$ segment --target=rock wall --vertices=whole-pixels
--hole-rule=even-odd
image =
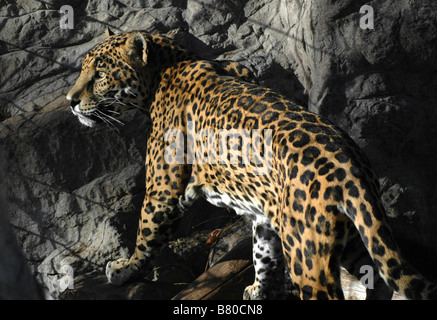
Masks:
[[[5,178],[2,168],[4,165],[3,151],[0,145],[0,300],[21,299],[40,299],[42,296],[42,292],[37,284],[28,267],[27,262],[23,256],[20,247],[17,242],[13,231],[10,226],[7,215],[8,206],[4,182]]]
[[[39,281],[57,295],[64,265],[72,266],[76,275],[90,270],[101,269],[108,260],[127,255],[133,244],[139,207],[143,196],[145,137],[146,122],[140,111],[132,110],[124,115],[125,126],[116,130],[103,126],[93,129],[83,128],[70,113],[64,97],[76,79],[81,61],[88,50],[100,41],[107,25],[116,32],[140,29],[174,32],[181,43],[205,58],[236,59],[252,69],[262,84],[275,89],[340,125],[366,152],[379,176],[385,206],[396,236],[408,260],[431,278],[436,279],[437,255],[437,166],[437,125],[437,29],[437,3],[433,0],[412,1],[402,0],[367,1],[241,0],[149,0],[67,1],[74,11],[73,29],[62,29],[60,7],[68,3],[58,0],[20,0],[0,5],[0,143],[4,148],[10,222],[33,272]],[[373,29],[360,29],[361,7],[366,4],[374,9]]]

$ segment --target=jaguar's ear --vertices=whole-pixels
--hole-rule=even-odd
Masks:
[[[128,35],[126,42],[126,50],[128,57],[134,62],[146,64],[147,62],[148,50],[148,46],[146,40],[141,32],[135,32]]]
[[[110,36],[114,35],[114,32],[108,27],[106,27],[105,31],[105,35],[106,37],[110,37]]]

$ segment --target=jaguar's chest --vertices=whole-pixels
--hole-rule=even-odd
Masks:
[[[208,202],[218,207],[221,207],[233,209],[239,215],[243,215],[247,216],[257,223],[268,223],[270,222],[265,213],[265,209],[262,205],[258,198],[245,198],[239,194],[223,190],[226,188],[222,188],[216,186],[212,187],[204,184],[202,187],[188,187],[186,190],[186,197],[194,198],[202,195]]]

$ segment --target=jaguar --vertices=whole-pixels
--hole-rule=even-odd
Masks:
[[[176,39],[163,34],[138,31],[115,34],[108,29],[104,40],[90,51],[83,60],[81,72],[75,84],[66,97],[73,113],[84,125],[92,127],[102,122],[117,125],[119,114],[130,108],[141,108],[151,121],[147,137],[146,168],[146,192],[140,216],[135,250],[130,259],[123,258],[107,263],[106,274],[111,284],[120,285],[134,278],[148,261],[168,242],[184,213],[197,198],[202,197],[214,205],[233,210],[252,219],[255,280],[243,293],[244,299],[275,299],[283,296],[284,268],[288,271],[301,299],[344,299],[340,278],[341,266],[358,276],[362,264],[376,269],[374,290],[367,290],[367,299],[390,299],[393,289],[409,299],[435,299],[437,295],[436,285],[427,280],[403,259],[389,226],[379,192],[379,182],[364,153],[344,131],[332,123],[271,89],[259,86],[249,70],[237,62],[204,60],[178,45]],[[219,156],[209,153],[209,149],[230,151]],[[195,139],[189,137],[192,132],[199,133]],[[227,129],[227,137],[218,134]]]

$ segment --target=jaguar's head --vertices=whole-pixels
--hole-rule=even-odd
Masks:
[[[98,122],[105,122],[113,125],[120,120],[116,118],[122,111],[135,106],[142,108],[142,103],[148,94],[143,73],[147,65],[148,51],[147,41],[141,32],[124,33],[115,35],[107,28],[106,33],[106,39],[89,52],[83,61],[80,75],[72,89],[68,92],[66,99],[70,102],[71,110],[83,124],[92,127]]]

